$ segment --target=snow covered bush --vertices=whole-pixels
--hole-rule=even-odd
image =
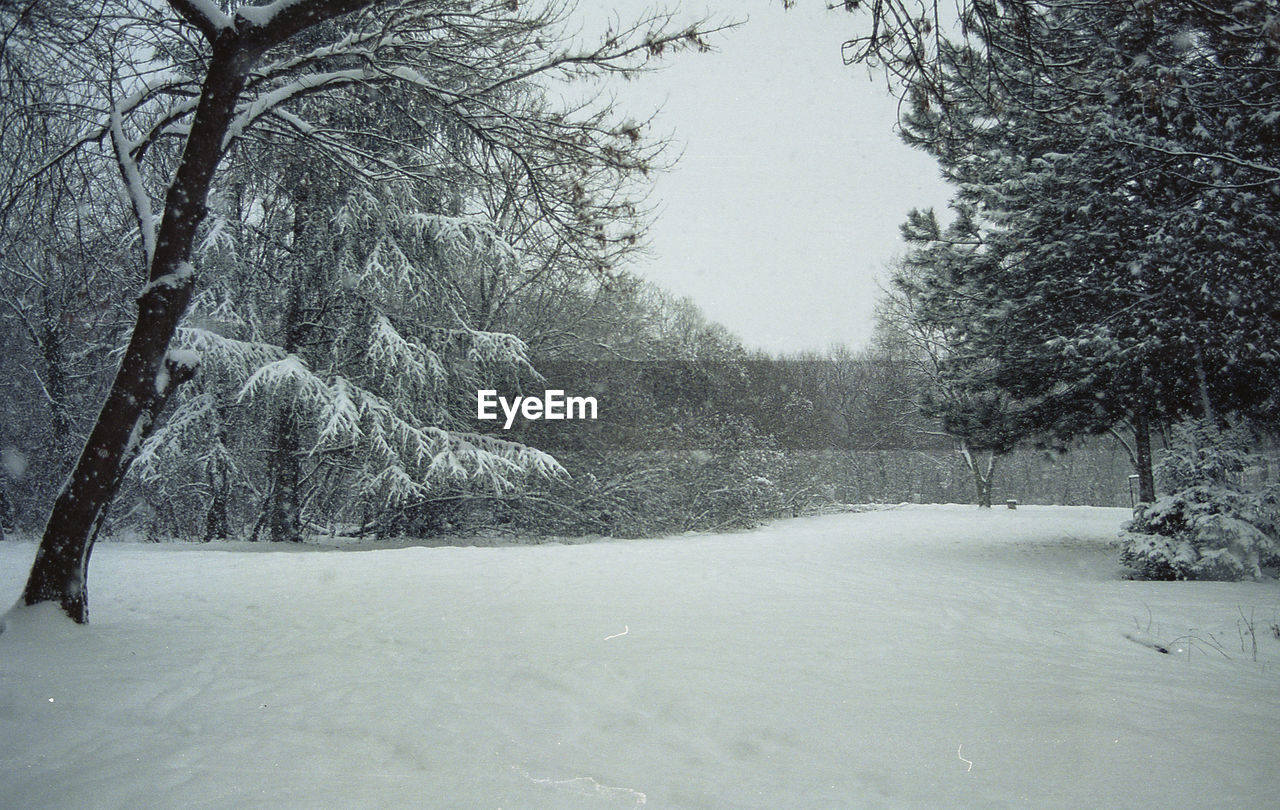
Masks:
[[[1280,501],[1274,488],[1266,492],[1242,493],[1223,487],[1197,486],[1178,491],[1141,508],[1125,533],[1121,560],[1143,579],[1196,579],[1229,580],[1261,576],[1261,563],[1271,561],[1280,551],[1280,521],[1277,517]]]
[[[1162,489],[1173,492],[1196,486],[1222,486],[1239,489],[1241,473],[1249,465],[1251,458],[1251,437],[1247,427],[1239,424],[1224,428],[1198,420],[1187,419],[1171,428],[1168,452],[1161,460],[1156,471]]]
[[[1258,491],[1246,491],[1240,478],[1249,456],[1249,435],[1241,425],[1225,429],[1188,420],[1173,428],[1169,451],[1157,470],[1169,494],[1140,507],[1123,536],[1122,560],[1139,578],[1165,580],[1238,580],[1245,577],[1261,577],[1261,565],[1274,563],[1280,554],[1280,489],[1274,486]]]

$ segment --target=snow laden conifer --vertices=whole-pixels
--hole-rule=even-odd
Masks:
[[[993,261],[970,210],[958,204],[955,220],[943,229],[933,211],[913,210],[900,230],[911,248],[893,269],[878,310],[879,330],[877,350],[886,361],[906,364],[916,382],[913,400],[923,415],[936,424],[932,431],[951,437],[975,485],[975,501],[979,507],[991,507],[995,473],[1000,457],[1010,453],[1029,434],[1018,403],[994,382],[998,361],[984,349],[974,349],[973,332],[994,328],[1000,317],[990,317],[981,322],[967,321],[966,298],[954,294],[976,274],[973,268],[984,268]]]
[[[1276,3],[1244,3],[1216,6],[1187,2],[1121,4],[1086,2],[970,4],[959,33],[930,35],[928,70],[910,72],[905,139],[936,156],[946,178],[955,185],[959,219],[970,218],[980,249],[968,250],[944,234],[929,236],[937,247],[928,269],[938,299],[947,304],[930,313],[937,326],[953,330],[957,355],[990,360],[989,381],[1018,403],[1029,427],[1060,447],[1090,433],[1114,432],[1131,450],[1144,502],[1156,498],[1150,437],[1162,427],[1192,416],[1211,422],[1235,414],[1275,428],[1279,302],[1274,281],[1280,230],[1277,140]]]
[[[1245,486],[1244,473],[1251,461],[1249,432],[1241,425],[1224,428],[1197,420],[1185,420],[1172,428],[1169,450],[1157,468],[1164,488],[1171,493],[1140,507],[1123,536],[1122,560],[1139,578],[1172,580],[1193,579],[1230,580],[1261,577],[1261,565],[1274,563],[1280,555],[1280,491],[1274,485],[1256,490]]]
[[[244,316],[228,298],[229,291],[212,290],[198,298],[188,327],[179,331],[179,342],[201,352],[205,369],[168,422],[146,443],[136,468],[150,487],[200,489],[233,486],[261,506],[247,533],[253,538],[297,539],[309,529],[331,528],[335,521],[386,531],[405,510],[458,491],[507,495],[532,476],[557,476],[563,470],[547,453],[468,429],[475,390],[502,380],[536,377],[524,342],[512,335],[471,328],[461,282],[478,266],[519,262],[519,254],[484,215],[431,213],[419,187],[408,181],[349,190],[336,207],[323,198],[293,212],[291,244],[306,251],[306,263],[292,267],[284,306],[270,307],[279,291],[259,285],[252,296],[240,295]],[[198,501],[217,508],[218,492],[202,491]],[[226,517],[210,512],[206,532]]]

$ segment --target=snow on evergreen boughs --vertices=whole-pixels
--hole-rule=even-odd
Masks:
[[[237,248],[237,242],[233,234],[233,226],[215,203],[211,208],[211,215],[207,218],[205,233],[200,242],[193,251],[196,255],[204,257],[222,252],[233,256]]]
[[[1173,428],[1169,451],[1158,471],[1172,493],[1140,508],[1123,536],[1121,560],[1141,578],[1169,580],[1201,579],[1230,580],[1262,576],[1261,565],[1273,562],[1280,553],[1280,490],[1275,485],[1260,491],[1246,491],[1239,479],[1248,457],[1247,434],[1241,426],[1223,429],[1189,419]]]
[[[184,400],[153,434],[142,444],[131,468],[131,473],[144,482],[154,481],[162,475],[162,462],[168,458],[177,458],[192,450],[201,447],[207,440],[209,420],[214,416],[215,400],[212,394],[204,393]]]
[[[195,351],[201,356],[203,366],[216,368],[221,372],[226,373],[239,384],[246,382],[257,372],[268,365],[285,359],[282,350],[277,346],[263,342],[241,340],[223,335],[213,330],[193,327],[179,327],[176,343],[184,349]]]
[[[296,355],[290,354],[282,358],[266,364],[257,369],[242,386],[237,396],[237,400],[242,400],[266,393],[276,393],[286,388],[292,391],[293,396],[303,401],[322,402],[330,397],[330,388],[310,371],[303,360]]]
[[[485,364],[507,364],[529,373],[536,374],[528,358],[528,345],[517,336],[510,334],[469,329],[454,333],[467,341],[467,357],[470,362]]]
[[[1280,499],[1275,491],[1244,493],[1221,487],[1197,486],[1178,491],[1141,508],[1123,536],[1122,561],[1144,579],[1197,579],[1230,580],[1261,576],[1261,565],[1280,553],[1280,519]]]
[[[357,513],[363,504],[392,510],[455,491],[509,493],[531,477],[558,477],[566,473],[553,458],[532,448],[466,431],[467,392],[492,385],[491,377],[538,376],[530,363],[528,345],[514,335],[471,327],[458,283],[474,268],[519,259],[486,216],[425,214],[413,188],[391,182],[377,190],[351,189],[326,219],[314,218],[315,232],[297,231],[292,215],[283,222],[321,254],[284,277],[307,291],[291,300],[271,288],[236,290],[233,285],[214,286],[199,293],[177,343],[203,356],[201,376],[181,394],[173,418],[145,444],[137,479],[157,491],[174,489],[176,480],[189,480],[196,489],[210,488],[228,471],[248,476],[233,485],[260,498],[272,491],[269,483],[251,480],[272,473],[274,438],[260,437],[255,422],[289,419],[297,458],[304,460],[330,513]],[[225,224],[213,227],[227,231],[208,242],[216,260],[233,266],[242,260]],[[266,225],[271,212],[252,204],[252,217]],[[241,457],[239,466],[210,457],[214,451]],[[220,431],[227,439],[209,442]]]
[[[368,500],[391,506],[425,498],[438,486],[476,485],[493,492],[509,492],[525,475],[562,475],[565,471],[547,454],[519,444],[477,434],[454,431],[422,420],[411,399],[391,400],[342,376],[322,377],[294,354],[260,367],[241,388],[238,400],[259,398],[271,401],[290,401],[306,423],[316,426],[310,454],[333,450],[363,461],[355,489]],[[392,327],[385,321],[378,326],[384,334]]]
[[[366,356],[375,368],[389,374],[399,374],[410,379],[433,380],[445,377],[446,372],[435,353],[415,341],[411,341],[402,336],[385,315],[379,314],[374,318]]]
[[[1169,449],[1162,460],[1157,471],[1164,489],[1173,492],[1197,486],[1211,486],[1237,488],[1242,473],[1249,463],[1250,456],[1248,431],[1240,424],[1222,428],[1196,420],[1188,419],[1174,426],[1170,432],[1171,439]]]
[[[493,221],[486,216],[478,214],[451,216],[438,214],[414,213],[406,218],[406,223],[415,228],[419,234],[443,245],[449,246],[460,255],[489,254],[497,258],[514,263],[520,260],[519,252],[501,234]]]

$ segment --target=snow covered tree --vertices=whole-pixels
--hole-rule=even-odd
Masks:
[[[26,524],[46,512],[73,462],[116,362],[113,353],[133,316],[128,295],[141,283],[124,258],[131,253],[129,209],[117,196],[93,193],[112,182],[111,166],[80,154],[59,158],[78,134],[85,86],[72,53],[84,32],[78,4],[46,3],[0,8],[0,27],[6,32],[0,62],[0,343],[7,348],[0,360],[1,449],[24,457],[23,473],[10,481],[14,507]]]
[[[982,252],[981,238],[971,218],[961,211],[955,222],[943,230],[933,212],[912,211],[902,230],[912,248],[893,270],[878,309],[881,351],[912,369],[917,380],[916,404],[941,432],[955,440],[958,451],[974,481],[977,506],[991,507],[993,478],[999,458],[1013,450],[1028,435],[1018,404],[993,380],[997,367],[993,358],[972,351],[965,343],[971,329],[966,319],[968,311],[952,293],[951,280],[964,264],[978,260]]]
[[[1165,580],[1198,579],[1229,580],[1260,577],[1262,564],[1274,565],[1280,557],[1280,491],[1274,485],[1255,490],[1244,486],[1242,473],[1250,461],[1252,438],[1246,425],[1235,425],[1225,428],[1200,420],[1186,420],[1173,427],[1169,449],[1158,468],[1168,495],[1141,506],[1123,536],[1122,559],[1140,578]]]
[[[938,238],[933,294],[940,325],[962,324],[955,347],[962,356],[990,362],[990,381],[1018,402],[1028,426],[1061,440],[1129,424],[1144,500],[1154,499],[1150,444],[1151,428],[1191,415],[1212,419],[1235,411],[1272,419],[1280,363],[1274,326],[1280,305],[1272,278],[1280,226],[1280,204],[1271,189],[1275,179],[1276,70],[1271,26],[1277,18],[1277,4],[1125,3],[974,3],[952,39],[924,20],[913,27],[924,38],[887,44],[909,86],[910,104],[903,128],[908,141],[933,153],[958,189],[955,206],[975,245],[960,251]]]
[[[523,343],[512,336],[470,328],[455,282],[471,265],[497,261],[492,252],[512,253],[482,218],[427,213],[414,182],[389,183],[343,196],[339,187],[319,196],[333,205],[308,204],[302,211],[294,189],[288,250],[276,253],[275,285],[236,295],[218,284],[197,299],[189,324],[179,330],[178,343],[202,352],[203,370],[169,421],[144,445],[137,469],[154,486],[177,490],[193,477],[210,488],[202,497],[215,510],[218,490],[234,482],[263,503],[252,535],[294,541],[324,513],[359,525],[370,524],[369,514],[385,516],[464,485],[505,493],[526,474],[559,470],[550,458],[517,444],[475,434],[468,426],[474,416],[474,392],[510,375],[532,372]],[[237,422],[234,439],[222,440],[228,419]],[[222,480],[231,468],[238,470],[237,482]],[[202,464],[182,473],[195,455]]]
[[[451,125],[467,130],[491,152],[531,157],[518,163],[560,226],[575,231],[594,229],[596,206],[576,204],[573,189],[562,182],[574,165],[602,165],[639,170],[634,127],[612,126],[599,108],[562,109],[549,104],[513,111],[508,102],[512,89],[541,76],[580,76],[595,72],[635,70],[661,52],[683,46],[705,47],[701,28],[669,30],[670,17],[654,16],[622,31],[609,31],[597,45],[564,47],[556,5],[440,0],[287,0],[226,10],[205,0],[113,1],[95,5],[81,22],[86,68],[80,78],[83,128],[55,162],[86,154],[114,162],[137,223],[147,283],[139,296],[136,323],[107,398],[76,465],[52,509],[22,600],[26,605],[55,600],[75,621],[87,621],[86,571],[94,536],[125,474],[175,389],[194,374],[199,357],[190,351],[171,351],[171,342],[197,287],[192,251],[208,210],[208,195],[225,155],[260,132],[286,135],[318,156],[338,160],[357,154],[392,178],[414,175],[413,151],[370,147],[377,129],[365,128],[358,136],[317,125],[298,112],[302,100],[318,101],[345,88],[409,87]],[[286,356],[275,371],[303,387],[317,382]],[[352,401],[391,424],[397,417],[371,400]],[[446,449],[449,441],[427,431],[420,449]],[[35,34],[25,40],[38,50],[42,40]],[[356,172],[368,164],[347,163]]]

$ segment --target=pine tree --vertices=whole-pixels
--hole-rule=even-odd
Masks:
[[[1278,370],[1274,329],[1280,307],[1273,282],[1280,197],[1258,193],[1275,180],[1276,154],[1266,150],[1267,127],[1279,118],[1268,20],[1277,19],[1274,2],[1218,13],[1196,4],[1134,2],[1121,4],[1021,4],[987,8],[964,42],[939,41],[935,71],[917,76],[904,129],[909,141],[932,152],[957,188],[956,207],[978,246],[960,251],[940,239],[935,276],[937,296],[957,303],[940,309],[940,324],[963,322],[956,348],[960,356],[992,364],[991,382],[1017,401],[1029,424],[1061,441],[1126,422],[1133,427],[1145,501],[1153,497],[1149,444],[1151,428],[1193,414],[1209,418],[1229,412],[1272,414]],[[1238,87],[1239,97],[1222,96],[1222,85]],[[1207,136],[1218,141],[1212,154],[1203,143]]]

